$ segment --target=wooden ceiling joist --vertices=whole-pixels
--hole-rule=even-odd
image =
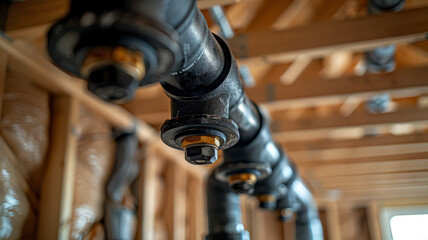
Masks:
[[[372,174],[388,173],[409,172],[419,171],[422,169],[428,169],[428,159],[417,159],[415,160],[392,161],[376,162],[354,163],[335,164],[309,167],[305,167],[304,170],[307,176],[318,178],[338,176],[344,176]]]
[[[389,126],[394,124],[415,123],[428,123],[428,112],[426,109],[410,108],[408,109],[404,109],[393,112],[378,114],[374,114],[364,111],[356,112],[348,117],[345,117],[339,113],[332,113],[325,117],[316,116],[311,114],[304,117],[291,120],[288,118],[276,118],[273,127],[275,132],[307,131],[306,134],[313,130],[322,129],[339,129],[351,127]]]
[[[418,186],[410,187],[412,186],[396,187],[386,187],[366,189],[360,189],[341,191],[340,198],[343,202],[347,200],[349,201],[366,200],[364,201],[373,200],[389,199],[410,198],[415,198],[419,197],[428,198],[428,186]]]
[[[299,163],[311,164],[310,166],[321,165],[325,165],[332,162],[349,163],[354,163],[359,161],[364,162],[372,162],[384,160],[389,160],[389,158],[407,154],[422,153],[426,156],[428,155],[428,143],[419,143],[415,144],[392,145],[384,146],[371,146],[355,148],[343,148],[337,149],[317,150],[293,152],[287,152],[294,159],[298,159]],[[407,160],[406,158],[399,158],[398,161]],[[383,159],[378,159],[381,157],[386,157]]]
[[[307,55],[315,57],[323,56],[332,52],[345,49],[351,51],[363,51],[387,44],[393,44],[406,43],[425,40],[428,29],[428,8],[411,10],[371,16],[344,21],[334,21],[320,22],[305,26],[281,31],[264,31],[238,34],[235,38],[229,41],[236,57],[242,60],[258,58],[264,61],[275,62],[292,61],[300,55]]]
[[[388,153],[381,154],[373,156],[368,156],[360,157],[349,155],[343,157],[339,159],[338,158],[334,159],[321,159],[316,156],[309,158],[304,158],[300,159],[293,156],[293,154],[289,154],[292,159],[299,164],[300,167],[311,167],[331,165],[338,164],[365,163],[382,162],[398,162],[402,161],[424,159],[428,159],[428,150],[422,150],[418,151],[408,151],[411,153],[405,153],[401,154],[397,153],[388,155]],[[427,168],[428,171],[428,165]]]
[[[362,186],[366,187],[371,185],[373,186],[399,184],[405,184],[414,183],[419,184],[428,182],[428,172],[411,172],[409,173],[381,174],[340,177],[336,177],[331,179],[318,179],[322,186],[323,187],[328,189],[343,188],[352,188],[355,186],[362,187]]]
[[[428,133],[414,133],[416,134],[401,135],[397,136],[391,135],[373,136],[369,136],[358,139],[344,140],[320,140],[304,141],[300,142],[292,141],[285,139],[278,139],[285,147],[289,151],[321,150],[324,149],[349,148],[358,147],[375,146],[396,145],[401,144],[424,143],[428,143]]]
[[[428,67],[416,67],[418,68],[397,69],[396,71],[386,74],[369,74],[361,77],[349,76],[338,79],[325,80],[319,79],[314,79],[310,81],[298,81],[294,84],[289,86],[284,85],[278,81],[271,84],[270,91],[260,91],[260,89],[248,89],[248,95],[257,102],[262,103],[270,110],[283,109],[294,107],[305,107],[317,105],[324,103],[331,104],[342,103],[350,95],[359,97],[362,99],[367,99],[378,93],[389,93],[393,95],[408,94],[413,92],[416,96],[428,90],[428,80],[426,77],[428,74]]]
[[[250,1],[248,0],[198,0],[198,7],[201,9],[207,9],[216,5],[228,5],[238,3],[245,1]],[[253,1],[258,1],[256,0],[250,0]]]

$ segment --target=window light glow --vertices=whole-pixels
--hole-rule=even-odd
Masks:
[[[393,240],[428,240],[428,214],[418,214],[414,215],[396,215],[391,218],[390,223],[391,231]]]

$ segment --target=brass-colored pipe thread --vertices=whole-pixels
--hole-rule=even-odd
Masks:
[[[272,194],[261,194],[263,195],[258,195],[256,196],[259,202],[262,203],[275,202],[276,200],[276,196]]]
[[[138,51],[134,51],[124,47],[120,46],[110,47],[112,46],[97,46],[89,49],[81,67],[81,75],[86,78],[95,70],[102,67],[111,65],[116,66],[122,69],[134,78],[134,79],[139,80],[143,79],[146,73],[144,61],[144,57],[142,53]]]
[[[255,174],[251,173],[239,173],[241,174],[237,174],[229,175],[228,178],[229,185],[233,185],[237,183],[240,183],[245,182],[249,184],[255,184],[257,180],[257,176]]]
[[[211,145],[217,148],[221,147],[220,146],[220,141],[219,137],[210,135],[206,136],[200,135],[202,136],[197,135],[195,136],[190,136],[183,139],[181,145],[184,150],[187,147],[197,144],[202,144]]]

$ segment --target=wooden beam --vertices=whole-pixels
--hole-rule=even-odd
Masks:
[[[363,51],[387,44],[395,44],[406,43],[424,40],[428,31],[428,26],[424,23],[428,22],[428,8],[418,9],[387,14],[376,15],[344,21],[335,21],[321,22],[298,28],[280,31],[269,31],[245,33],[237,35],[229,43],[233,50],[235,56],[240,59],[257,59],[272,62],[290,61],[301,55],[309,55],[315,57],[319,57],[338,50]]]
[[[391,156],[404,154],[419,153],[428,153],[428,143],[417,143],[413,144],[402,144],[398,145],[376,146],[372,146],[353,148],[328,149],[322,150],[299,151],[295,152],[288,152],[289,155],[294,159],[299,162],[303,162],[310,163],[313,165],[317,163],[326,163],[334,161],[339,162],[355,162],[361,159],[365,162],[367,158],[373,158],[385,156]]]
[[[325,78],[329,79],[338,78],[342,76],[348,70],[351,65],[353,56],[352,52],[346,51],[339,51],[331,53],[324,58],[324,66],[320,74]]]
[[[7,58],[8,56],[4,52],[0,50],[0,119],[2,115],[2,109],[4,94],[5,85],[7,72]]]
[[[428,159],[419,159],[415,160],[393,161],[374,162],[354,163],[348,163],[325,165],[310,167],[300,167],[306,174],[308,176],[315,179],[320,178],[337,176],[356,175],[379,174],[383,173],[406,172],[428,170]]]
[[[361,77],[353,76],[349,76],[338,79],[325,80],[319,79],[314,79],[310,81],[297,81],[295,84],[288,86],[279,83],[278,79],[271,79],[271,92],[263,91],[256,89],[248,89],[248,95],[257,102],[261,103],[270,110],[278,110],[290,108],[291,105],[295,108],[313,106],[317,104],[340,104],[344,101],[351,95],[363,99],[368,99],[378,93],[389,93],[395,96],[415,94],[416,95],[428,91],[428,79],[424,76],[428,76],[428,67],[417,67],[413,68],[399,69],[393,72],[385,74],[369,74]]]
[[[357,184],[339,187],[327,187],[324,189],[341,190],[355,190],[376,188],[387,187],[411,187],[423,185],[428,185],[428,178],[423,178],[425,179],[417,179],[395,180],[391,180],[383,182],[374,182],[366,184]]]
[[[159,173],[157,166],[162,159],[157,158],[155,154],[147,148],[144,155],[145,157],[140,161],[142,166],[139,178],[140,185],[139,190],[140,191],[138,211],[139,217],[139,226],[137,229],[137,239],[142,240],[153,240],[155,227],[154,226],[155,221],[156,199],[156,179]]]
[[[341,238],[341,228],[338,226],[342,225],[340,223],[340,216],[339,211],[338,202],[334,201],[327,203],[326,210],[327,226],[327,231],[329,239],[334,240],[340,240]]]
[[[189,197],[192,204],[190,209],[193,214],[189,217],[191,217],[190,221],[192,225],[191,228],[194,230],[192,235],[190,237],[191,240],[199,240],[204,238],[204,233],[205,235],[207,231],[206,218],[206,211],[205,207],[206,203],[204,187],[204,180],[193,178],[189,178],[189,184],[190,192]]]
[[[27,0],[25,1],[11,4],[9,11],[6,28],[6,31],[35,26],[49,24],[60,19],[62,17],[66,15],[69,9],[70,4],[70,0]]]
[[[282,84],[289,85],[293,84],[296,80],[308,66],[311,62],[313,58],[303,55],[296,58],[296,59],[285,71],[280,77],[280,81]]]
[[[359,139],[343,140],[323,140],[301,141],[291,141],[288,139],[278,139],[280,143],[284,145],[287,151],[295,151],[318,150],[327,149],[348,148],[374,146],[397,145],[401,144],[424,143],[428,143],[428,133],[413,133],[415,134],[401,135],[397,136],[393,135],[367,136]]]
[[[261,5],[258,9],[257,13],[245,29],[246,32],[253,31],[258,31],[270,28],[275,22],[289,6],[294,0],[263,0]]]
[[[389,126],[394,124],[415,123],[428,123],[428,111],[416,108],[409,108],[387,113],[379,114],[373,114],[363,111],[356,112],[348,117],[344,117],[339,113],[333,113],[324,117],[313,114],[309,114],[297,119],[289,120],[287,118],[275,117],[274,119],[273,130],[276,132],[283,132],[285,136],[287,132],[298,134],[296,133],[307,134],[313,132],[313,130],[324,129],[332,130],[335,129],[343,129],[353,127]]]
[[[379,209],[379,204],[377,201],[373,200],[369,202],[369,206],[367,210],[368,220],[369,229],[371,238],[373,240],[382,240],[381,227],[380,228]]]
[[[166,182],[167,180],[167,194],[166,201],[167,203],[165,207],[166,209],[166,218],[168,230],[168,239],[174,240],[178,240],[185,239],[186,212],[186,188],[187,176],[185,172],[178,168],[176,164],[172,164],[167,167]]]
[[[201,9],[207,9],[215,5],[227,5],[239,3],[245,1],[250,1],[248,0],[198,0],[198,7]],[[250,0],[253,1],[257,1],[255,0]]]
[[[313,5],[315,1],[307,0],[294,0],[289,6],[281,15],[273,25],[272,28],[278,30],[282,30],[295,25],[294,21],[297,19],[301,21],[297,24],[307,23],[310,18],[311,14],[312,16]],[[302,21],[298,18],[302,18],[303,17]]]
[[[341,197],[340,199],[344,201],[349,200],[355,200],[359,199],[370,200],[380,199],[403,198],[428,197],[428,185],[419,185],[421,186],[405,187],[383,187],[367,189],[362,189],[341,191]]]
[[[45,175],[43,181],[41,191],[39,218],[39,223],[37,235],[38,239],[70,239],[74,184],[75,170],[77,147],[77,137],[74,129],[78,119],[79,108],[77,100],[65,95],[59,95],[54,98],[53,103],[53,109],[54,117],[51,130],[51,144],[49,158]]]
[[[386,162],[397,161],[395,162],[410,160],[424,159],[428,159],[428,150],[423,150],[420,152],[411,153],[403,154],[395,154],[388,155],[388,154],[377,156],[364,157],[360,157],[348,156],[343,158],[337,159],[330,159],[320,160],[315,157],[311,159],[307,158],[296,158],[291,154],[289,154],[294,161],[298,163],[302,167],[312,167],[325,165],[338,164],[362,163],[375,162]]]
[[[408,180],[423,180],[428,178],[428,170],[424,170],[426,171],[406,172],[391,173],[371,174],[361,175],[339,176],[329,176],[317,179],[322,186],[326,188],[345,188],[350,186],[359,185],[357,184],[366,186],[372,183],[378,183],[382,184],[389,183],[396,181],[398,182]]]

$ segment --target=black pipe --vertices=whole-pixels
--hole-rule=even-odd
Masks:
[[[224,150],[223,162],[215,171],[218,179],[227,182],[230,175],[237,175],[245,173],[254,175],[259,181],[269,176],[272,172],[273,166],[277,165],[283,154],[282,151],[273,140],[269,127],[269,122],[262,115],[262,113],[256,105],[246,100],[239,108],[235,109],[235,113],[242,114],[236,118],[242,132],[246,134],[247,138],[241,138],[237,144],[228,149]],[[255,182],[251,184],[238,181],[230,185],[236,192],[245,193],[252,193]],[[234,117],[239,114],[233,114]]]
[[[177,27],[180,45],[188,51],[183,53],[184,59],[188,59],[180,70],[163,79],[161,83],[171,100],[171,118],[164,123],[161,129],[163,142],[174,148],[183,149],[182,141],[190,136],[212,136],[219,139],[220,143],[216,146],[210,146],[210,156],[201,156],[202,148],[209,148],[205,144],[194,151],[185,151],[185,158],[192,164],[211,164],[215,158],[217,149],[226,149],[236,144],[238,140],[242,142],[249,142],[255,137],[260,127],[260,117],[257,110],[244,94],[243,85],[239,77],[237,65],[227,45],[221,38],[210,33],[207,25],[194,0],[193,10],[185,22],[187,25]],[[193,152],[198,152],[197,156],[189,156]]]
[[[231,191],[227,184],[216,179],[214,174],[211,174],[207,182],[207,205],[208,219],[209,233],[206,239],[209,240],[249,240],[249,233],[245,231],[242,219],[242,215],[239,195]]]
[[[373,73],[390,72],[394,70],[396,65],[395,60],[395,54],[396,50],[395,45],[386,45],[374,49],[365,53],[367,63],[368,71]],[[387,12],[393,12],[400,11],[404,6],[406,0],[370,0],[367,7],[370,14],[379,14]]]
[[[70,13],[63,19],[52,27],[49,33],[48,49],[54,61],[64,69],[72,73],[82,76],[81,69],[93,49],[98,46],[125,47],[124,51],[137,60],[144,58],[144,67],[132,65],[136,71],[146,70],[144,77],[131,79],[123,69],[117,68],[116,64],[121,62],[113,58],[111,68],[99,68],[90,75],[88,80],[93,92],[97,93],[101,89],[105,99],[115,99],[134,91],[136,86],[141,86],[160,81],[171,101],[171,118],[164,123],[161,130],[163,141],[169,146],[180,149],[186,148],[186,160],[194,164],[211,163],[217,159],[217,149],[226,149],[223,164],[213,172],[207,185],[209,229],[208,239],[249,239],[248,233],[243,228],[238,195],[231,191],[227,183],[229,179],[237,180],[243,173],[251,182],[247,190],[253,190],[255,195],[276,193],[277,197],[283,196],[282,188],[296,189],[296,194],[305,194],[295,199],[300,202],[301,223],[300,228],[304,234],[313,231],[312,224],[316,219],[309,192],[300,190],[302,185],[295,181],[295,169],[272,138],[267,121],[263,118],[260,109],[246,97],[238,72],[237,64],[226,43],[220,38],[211,34],[205,21],[196,4],[196,0],[129,0],[121,1],[111,0],[103,1],[99,0],[86,2],[82,0],[73,0]],[[97,72],[102,71],[111,76],[107,78]],[[243,182],[232,186],[243,186],[247,183]],[[190,143],[189,148],[182,146]],[[259,181],[254,189],[255,180]]]
[[[116,151],[114,167],[107,183],[106,191],[107,199],[105,205],[105,217],[104,221],[106,229],[106,234],[108,239],[129,239],[133,238],[134,234],[132,227],[132,222],[136,216],[136,212],[123,205],[123,200],[126,192],[138,176],[139,167],[137,159],[138,149],[138,140],[135,133],[131,132],[126,132],[116,129],[114,132],[116,144]]]
[[[297,212],[296,225],[296,240],[323,240],[323,232],[321,222],[319,218],[318,210],[315,202],[310,191],[298,176],[291,184],[290,190],[296,198],[299,205]]]

